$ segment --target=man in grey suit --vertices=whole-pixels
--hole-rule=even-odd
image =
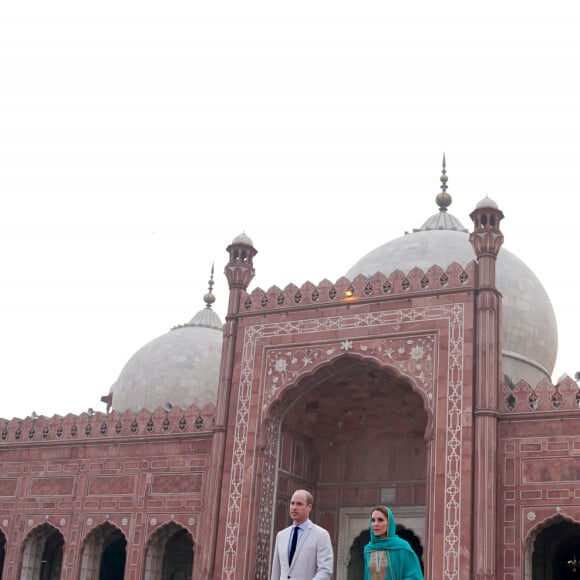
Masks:
[[[333,573],[334,558],[332,546],[329,534],[326,530],[310,521],[309,516],[312,509],[313,499],[311,493],[305,490],[296,490],[293,495],[290,504],[290,515],[294,524],[277,533],[272,566],[271,580],[330,580]]]

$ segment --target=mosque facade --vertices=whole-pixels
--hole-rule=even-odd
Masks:
[[[444,166],[437,210],[421,227],[366,254],[337,281],[249,289],[259,260],[252,239],[241,233],[227,248],[228,309],[224,324],[213,310],[213,272],[204,308],[189,321],[145,345],[128,362],[104,399],[106,410],[73,415],[0,420],[0,580],[190,580],[268,580],[275,532],[289,524],[288,501],[295,488],[310,488],[315,498],[312,519],[329,530],[335,549],[335,580],[361,580],[361,557],[372,505],[389,504],[400,526],[399,534],[408,539],[419,555],[428,580],[563,580],[580,578],[580,393],[576,381],[566,375],[552,383],[558,336],[554,312],[543,286],[530,269],[504,247],[501,209],[487,197],[474,206],[469,230],[447,210],[451,203]]]

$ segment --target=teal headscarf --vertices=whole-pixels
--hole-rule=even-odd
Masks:
[[[391,564],[388,569],[385,580],[423,580],[423,575],[418,557],[407,541],[401,538],[396,535],[396,522],[391,510],[386,506],[384,506],[388,514],[387,538],[379,538],[373,533],[371,518],[369,518],[370,538],[370,542],[364,547],[364,560],[365,564],[364,573],[364,580],[370,580],[369,569],[370,554],[372,551],[385,550],[389,552],[389,557]]]

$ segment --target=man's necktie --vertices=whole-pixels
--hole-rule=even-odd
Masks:
[[[298,536],[298,526],[294,526],[293,529],[290,548],[289,557],[289,563],[291,564],[296,549]]]

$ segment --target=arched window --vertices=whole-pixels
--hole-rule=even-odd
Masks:
[[[60,580],[63,555],[64,539],[61,532],[50,524],[45,523],[32,530],[25,540],[22,559],[20,578],[23,580],[30,578],[38,578],[41,580]]]
[[[190,580],[192,576],[194,552],[194,546],[191,534],[184,528],[173,522],[160,528],[151,536],[147,550],[144,580]]]
[[[126,539],[123,533],[110,523],[106,522],[90,532],[85,540],[82,553],[81,563],[80,580],[119,580],[123,580],[126,560]]]
[[[543,526],[538,532],[533,543],[532,555],[531,559],[532,563],[532,580],[574,580],[580,577],[580,525],[571,521],[559,517]]]

